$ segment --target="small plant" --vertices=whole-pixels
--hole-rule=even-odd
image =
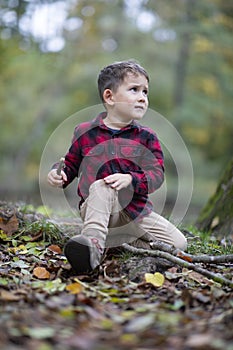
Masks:
[[[57,226],[51,222],[44,220],[39,220],[29,224],[25,224],[25,226],[19,231],[20,235],[23,235],[28,234],[31,236],[40,238],[49,243],[49,244],[54,243],[58,244],[62,244],[64,239],[62,234]]]

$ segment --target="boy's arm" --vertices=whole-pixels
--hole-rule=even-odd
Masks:
[[[147,149],[146,146],[143,150],[142,160],[140,164],[141,170],[139,171],[129,171],[132,177],[132,185],[134,189],[135,193],[146,195],[147,194],[152,193],[159,188],[162,184],[164,180],[164,159],[162,150],[159,142],[155,134],[152,134],[148,142]]]
[[[64,188],[68,186],[73,180],[76,177],[78,177],[79,168],[82,160],[81,157],[80,147],[79,143],[78,134],[78,128],[76,128],[74,134],[72,141],[72,143],[66,155],[65,155],[63,171],[66,176],[65,180],[63,177],[63,183],[62,187]],[[52,169],[58,169],[59,167],[59,162],[58,162],[53,165]]]

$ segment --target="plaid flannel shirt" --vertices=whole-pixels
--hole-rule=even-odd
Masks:
[[[120,190],[118,195],[121,206],[132,219],[137,219],[150,213],[153,207],[152,202],[149,200],[148,195],[158,189],[164,181],[164,168],[163,155],[159,141],[156,135],[152,129],[141,125],[135,121],[116,132],[107,127],[103,122],[103,118],[107,116],[105,111],[97,116],[94,120],[80,124],[75,128],[72,143],[65,157],[65,166],[64,170],[67,176],[67,182],[63,184],[64,189],[69,184],[78,176],[79,180],[77,192],[81,199],[80,206],[88,196],[90,185],[95,181],[117,172],[132,175],[132,184],[126,188]],[[53,168],[56,168],[56,163]]]

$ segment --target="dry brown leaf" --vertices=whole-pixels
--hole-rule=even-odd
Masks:
[[[184,254],[181,253],[183,252],[178,252],[177,257],[178,257],[182,259],[191,263],[192,261],[192,257],[188,256]]]
[[[33,275],[39,279],[48,279],[50,278],[50,274],[49,271],[45,270],[47,269],[43,267],[36,267],[35,269],[34,267],[33,274]]]
[[[18,230],[19,224],[18,220],[15,214],[14,214],[9,218],[11,219],[6,220],[1,217],[0,218],[0,229],[4,231],[5,233],[10,235]]]
[[[0,300],[7,301],[17,301],[23,298],[21,297],[23,296],[17,295],[13,292],[11,292],[7,291],[3,289],[1,290],[0,291]]]
[[[61,248],[57,245],[50,245],[48,248],[48,250],[52,251],[54,253],[58,254],[62,254],[62,252]]]

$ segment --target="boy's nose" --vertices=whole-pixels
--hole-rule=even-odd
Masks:
[[[146,97],[143,92],[139,92],[138,99],[139,101],[143,101],[143,103],[146,99]]]

